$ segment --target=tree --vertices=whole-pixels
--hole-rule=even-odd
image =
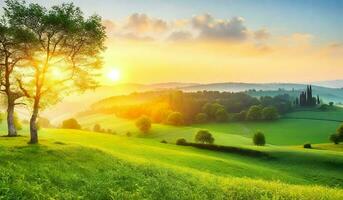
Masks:
[[[260,120],[262,119],[262,107],[260,106],[253,105],[255,106],[251,106],[248,111],[247,116],[247,120],[253,120],[251,121]]]
[[[338,134],[332,134],[333,135],[330,135],[329,139],[331,139],[329,140],[335,144],[339,144],[339,143],[341,140]]]
[[[342,141],[343,139],[343,124],[341,124],[338,128],[336,132],[338,136]]]
[[[244,121],[246,118],[247,112],[243,110],[244,111],[242,111],[239,113],[235,113],[233,116],[233,120],[238,121]]]
[[[101,132],[101,126],[99,124],[95,124],[93,128],[93,131],[96,132]]]
[[[263,108],[262,113],[262,118],[265,120],[274,120],[278,118],[279,116],[277,109],[273,106],[270,106]]]
[[[214,138],[213,138],[211,133],[209,131],[205,130],[199,130],[195,136],[195,141],[198,142],[205,144],[205,143],[210,144],[212,144],[214,142]]]
[[[182,138],[179,138],[178,140],[177,138],[176,145],[183,145],[187,144],[187,143],[186,139]]]
[[[81,126],[76,119],[72,118],[65,120],[62,122],[62,128],[65,129],[81,129]]]
[[[195,118],[195,122],[198,123],[203,123],[207,122],[208,118],[207,114],[203,113],[198,113]]]
[[[167,118],[167,124],[176,126],[180,126],[184,124],[184,122],[183,115],[179,112],[173,112],[169,114]]]
[[[14,0],[6,0],[5,14],[12,26],[27,31],[32,35],[39,45],[36,49],[31,49],[29,60],[30,62],[26,64],[25,76],[18,79],[20,90],[33,102],[32,109],[32,114],[30,120],[30,143],[38,143],[38,138],[37,125],[36,121],[39,114],[40,109],[55,103],[69,93],[86,90],[97,86],[95,79],[96,72],[101,68],[101,59],[100,54],[104,49],[105,29],[101,22],[101,17],[94,15],[85,19],[80,9],[72,4],[64,4],[47,9],[37,4],[28,4]]]
[[[216,117],[216,112],[221,109],[224,109],[225,110],[224,106],[220,105],[222,104],[216,103],[206,103],[202,108],[202,112],[206,113],[210,119],[215,119]]]
[[[43,117],[39,117],[37,123],[40,127],[47,128],[51,128],[52,126],[49,120],[49,119]]]
[[[217,110],[215,114],[216,121],[219,122],[224,122],[228,120],[228,114],[225,109],[220,108],[220,109]]]
[[[256,132],[258,133],[254,134],[253,139],[253,143],[258,146],[264,146],[265,144],[265,137],[263,133],[261,132]]]
[[[136,124],[135,122],[137,128],[144,133],[150,132],[149,131],[151,128],[151,122],[150,118],[149,118],[146,116],[141,116],[136,122]]]
[[[1,75],[0,86],[1,86],[0,91],[6,95],[7,105],[7,122],[8,136],[12,137],[17,135],[17,131],[14,122],[14,110],[15,106],[23,103],[17,101],[25,95],[19,90],[16,79],[18,78],[20,71],[18,64],[24,61],[27,57],[28,49],[32,49],[36,43],[33,36],[30,32],[24,30],[19,27],[12,26],[9,22],[7,18],[4,17],[0,19],[0,77]]]

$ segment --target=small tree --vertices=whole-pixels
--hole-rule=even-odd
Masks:
[[[264,108],[263,107],[262,114],[262,118],[265,120],[276,120],[279,116],[277,109],[273,106],[269,106]]]
[[[101,126],[99,124],[95,124],[93,128],[93,131],[96,132],[101,132]]]
[[[141,116],[136,122],[136,124],[135,122],[137,128],[144,133],[150,132],[149,131],[151,128],[151,122],[150,118],[149,118],[146,116]]]
[[[65,129],[81,129],[81,126],[76,119],[72,118],[65,120],[62,122],[62,128]]]
[[[184,124],[184,120],[183,115],[179,112],[173,112],[169,114],[167,120],[167,124],[176,126],[180,126]]]
[[[335,144],[339,144],[340,140],[340,138],[338,134],[332,134],[333,135],[330,135],[329,139],[331,139],[329,140]]]
[[[208,119],[208,118],[207,114],[203,113],[198,113],[195,117],[195,122],[198,123],[206,123]]]
[[[263,133],[261,132],[256,132],[258,133],[254,134],[253,139],[253,143],[258,146],[264,146],[265,144],[265,137]]]
[[[187,144],[187,143],[186,139],[182,138],[178,138],[180,139],[177,139],[176,144],[179,145],[183,145]]]
[[[214,142],[214,138],[213,138],[211,133],[209,131],[205,130],[199,130],[195,136],[195,141],[198,142],[205,144],[205,143],[212,144]]]
[[[259,106],[253,105],[255,106],[251,106],[248,111],[247,116],[247,120],[255,121],[257,120],[261,120],[262,118],[262,108],[263,107]]]
[[[216,121],[219,122],[224,122],[228,120],[228,114],[225,109],[221,108],[222,109],[218,109],[215,114]]]

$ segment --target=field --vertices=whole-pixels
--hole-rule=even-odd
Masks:
[[[328,144],[327,136],[341,123],[332,121],[303,119],[281,119],[275,122],[237,123],[195,125],[186,127],[176,127],[154,124],[151,133],[147,136],[141,135],[131,121],[107,115],[92,115],[79,119],[83,127],[90,129],[98,122],[104,129],[112,129],[116,134],[97,133],[89,131],[54,129],[42,129],[40,133],[41,140],[39,145],[28,145],[27,126],[21,132],[22,136],[15,138],[0,137],[0,144],[0,187],[0,199],[77,199],[174,199],[176,195],[181,199],[343,199],[343,145]],[[193,147],[178,146],[174,144],[175,140],[182,137],[192,142],[195,132],[200,129],[209,129],[216,139],[214,143],[248,148],[267,153],[268,157],[256,157],[197,149]],[[252,146],[251,137],[255,130],[262,130],[266,135],[268,145],[264,147]],[[314,149],[305,149],[300,146],[305,141],[312,141]],[[163,139],[167,140],[168,144],[159,143]],[[126,136],[128,132],[132,133],[131,137]],[[6,128],[1,124],[2,131]]]

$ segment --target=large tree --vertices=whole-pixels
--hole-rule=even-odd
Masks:
[[[94,15],[86,19],[80,9],[72,4],[64,4],[47,9],[37,4],[28,4],[14,0],[6,0],[5,14],[12,26],[20,28],[31,33],[39,43],[39,48],[34,50],[30,58],[30,62],[25,70],[25,75],[19,79],[19,85],[25,96],[29,98],[32,104],[32,113],[30,121],[30,143],[38,143],[38,137],[36,121],[40,110],[51,104],[55,103],[69,93],[94,88],[98,85],[95,77],[101,68],[101,53],[104,49],[105,33],[105,29],[99,16]]]
[[[16,80],[20,73],[20,66],[19,64],[24,62],[28,56],[29,50],[34,49],[35,44],[35,40],[33,36],[30,32],[24,30],[19,27],[14,27],[9,24],[7,19],[4,16],[0,21],[0,73],[1,77],[0,84],[0,91],[5,94],[7,102],[7,116],[8,136],[12,137],[17,135],[17,132],[14,121],[14,111],[15,105],[20,104],[17,100],[25,96],[19,88]]]

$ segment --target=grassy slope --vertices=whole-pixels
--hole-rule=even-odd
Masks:
[[[262,131],[266,136],[268,144],[279,145],[301,145],[308,142],[311,143],[324,143],[328,142],[329,135],[335,132],[340,123],[340,122],[321,120],[299,119],[281,119],[273,122],[242,122],[220,123],[203,124],[193,125],[189,127],[177,127],[155,124],[153,126],[150,137],[159,141],[164,139],[170,142],[174,142],[179,138],[185,138],[190,141],[194,139],[194,134],[200,129],[209,129],[214,136],[217,144],[230,145],[252,145],[251,138],[256,131]],[[92,128],[95,123],[99,123],[104,128],[110,128],[120,134],[124,134],[128,131],[132,133],[138,134],[137,129],[132,121],[117,118],[112,115],[92,115],[79,119],[84,127]],[[301,118],[309,116],[325,119],[326,116],[331,116],[329,112],[295,112],[288,115],[293,117],[297,117]],[[341,115],[343,120],[343,111],[335,112],[332,115],[334,119],[340,119]]]
[[[269,197],[283,198],[324,199],[339,199],[343,197],[343,189],[329,189],[325,186],[335,186],[342,187],[343,176],[341,172],[341,167],[343,163],[343,154],[334,152],[294,150],[271,147],[260,148],[271,153],[276,159],[270,160],[260,159],[195,149],[191,147],[182,147],[169,144],[162,144],[152,140],[137,138],[130,138],[111,135],[87,132],[66,130],[46,130],[41,133],[42,138],[41,145],[35,146],[27,146],[27,137],[13,138],[0,138],[0,159],[5,162],[0,163],[0,195],[10,199],[15,199],[22,196],[31,199],[37,198],[44,199],[48,197],[59,198],[74,198],[78,196],[89,198],[104,198],[135,199],[144,197],[148,199],[174,199],[176,195],[182,199],[261,199]],[[300,184],[309,186],[295,186],[287,184]],[[310,186],[313,182],[320,186]]]

